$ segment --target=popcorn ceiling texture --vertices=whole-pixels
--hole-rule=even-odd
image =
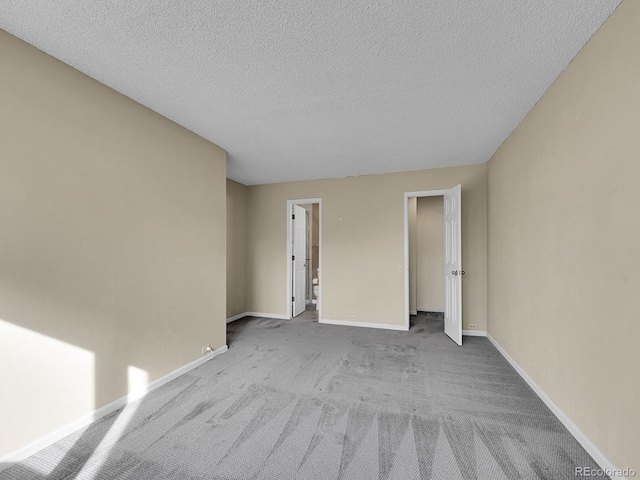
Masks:
[[[93,2],[78,0],[0,0],[0,27],[228,150],[228,176],[246,185],[485,163],[621,0],[521,0],[481,1],[475,0],[321,1],[267,0],[258,2],[147,0],[117,0]]]

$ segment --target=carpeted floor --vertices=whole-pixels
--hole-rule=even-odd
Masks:
[[[146,398],[70,436],[0,474],[1,480],[28,479],[285,479],[572,479],[576,468],[598,466],[485,338],[466,336],[460,348],[444,335],[441,315],[424,313],[413,318],[409,333],[317,324],[311,311],[293,320],[247,318],[229,324],[228,351],[149,394]]]

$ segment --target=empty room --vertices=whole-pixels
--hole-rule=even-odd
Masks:
[[[635,478],[640,470],[640,349],[640,247],[640,3],[636,0],[464,1],[282,2],[91,2],[0,0],[0,479],[494,479]]]

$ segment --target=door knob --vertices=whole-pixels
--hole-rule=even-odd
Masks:
[[[455,271],[452,271],[452,275],[456,276],[458,275],[458,271],[457,270],[453,270]]]
[[[465,271],[463,270],[459,271],[455,270],[453,272],[452,270],[452,275],[457,276],[457,275],[461,275],[461,276],[465,275]]]

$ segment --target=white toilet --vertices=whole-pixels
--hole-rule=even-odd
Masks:
[[[316,277],[312,279],[313,287],[313,293],[317,302],[319,302],[319,268],[317,268]]]

